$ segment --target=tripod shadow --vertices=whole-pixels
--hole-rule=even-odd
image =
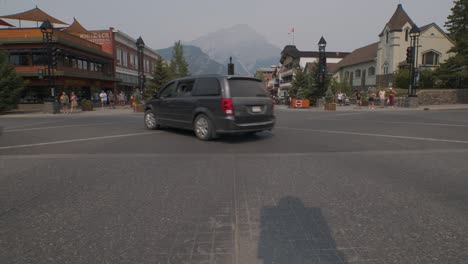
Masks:
[[[300,199],[293,197],[284,197],[279,201],[278,206],[272,207],[263,207],[261,214],[261,228],[258,257],[263,260],[263,264],[292,264],[315,263],[346,263],[344,255],[337,250],[336,245],[329,228],[321,212],[321,208],[306,208]]]

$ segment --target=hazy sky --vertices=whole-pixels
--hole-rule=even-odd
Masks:
[[[400,2],[413,20],[419,26],[434,22],[443,27],[452,6],[452,0],[286,0],[165,0],[42,0],[0,0],[0,15],[6,15],[28,10],[37,5],[46,12],[66,22],[71,22],[75,16],[87,29],[106,29],[112,26],[136,38],[141,35],[148,46],[156,49],[170,47],[175,40],[189,41],[208,33],[237,24],[247,24],[263,35],[273,44],[281,48],[291,41],[289,31],[293,25],[295,29],[295,44],[301,50],[316,50],[319,39],[322,34],[328,42],[327,51],[350,51],[378,40],[378,36]]]

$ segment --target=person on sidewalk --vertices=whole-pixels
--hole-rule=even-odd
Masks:
[[[73,91],[70,96],[71,105],[71,109],[70,112],[73,113],[73,112],[77,110],[76,109],[78,105],[78,98],[75,94]]]
[[[356,91],[355,97],[356,95],[356,100],[357,108],[360,109],[361,109],[362,103],[361,99],[362,101],[362,99],[360,91]]]
[[[391,108],[395,108],[394,107],[395,91],[391,88],[390,87],[389,100],[389,104]]]
[[[375,91],[371,90],[369,94],[368,103],[369,104],[368,108],[370,109],[374,109],[375,105],[374,102],[376,95]]]
[[[70,101],[69,96],[64,92],[66,91],[63,91],[61,96],[60,97],[60,102],[62,106],[63,110],[63,113],[68,113],[68,108]]]
[[[115,100],[115,97],[112,91],[109,91],[108,97],[109,103],[109,108],[115,109],[115,103],[114,105]]]
[[[343,94],[340,90],[337,95],[337,99],[340,106],[344,105],[343,104]]]
[[[102,90],[99,96],[101,101],[101,107],[103,110],[104,104],[107,104],[107,94],[103,91],[105,90]]]
[[[125,105],[125,95],[123,91],[121,91],[119,95],[120,105],[122,107],[126,106]]]
[[[380,108],[384,108],[385,107],[386,93],[384,89],[381,89],[381,91],[379,93]]]

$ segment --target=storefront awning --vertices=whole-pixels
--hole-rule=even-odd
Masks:
[[[68,24],[64,22],[51,16],[40,9],[36,6],[35,8],[27,11],[15,14],[3,16],[0,16],[0,18],[9,19],[13,19],[18,20],[42,22],[48,19],[51,23],[67,25]]]

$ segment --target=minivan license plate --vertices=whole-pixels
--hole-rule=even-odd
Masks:
[[[261,112],[261,107],[259,106],[253,106],[252,108],[252,112],[256,113]]]

